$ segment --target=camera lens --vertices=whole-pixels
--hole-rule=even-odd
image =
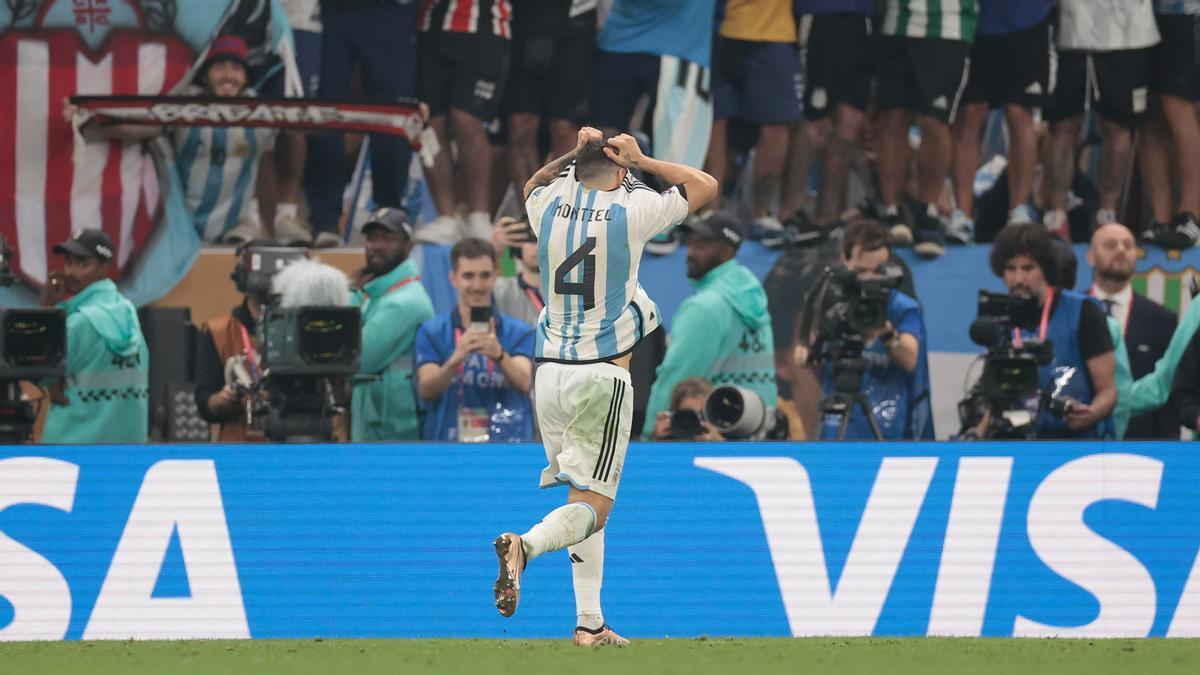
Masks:
[[[671,416],[670,427],[671,437],[681,439],[691,439],[697,437],[702,431],[702,425],[699,415],[694,411],[685,409],[674,411]]]

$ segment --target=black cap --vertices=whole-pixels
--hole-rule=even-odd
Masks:
[[[372,228],[379,227],[395,233],[404,233],[410,240],[413,236],[413,229],[406,212],[401,209],[390,207],[383,207],[376,210],[371,217],[362,227],[362,232],[366,235]]]
[[[82,257],[92,257],[105,261],[110,261],[114,254],[114,246],[110,237],[101,230],[93,229],[83,229],[75,232],[73,236],[65,242],[54,246],[52,251],[56,254],[70,254]]]
[[[723,212],[714,212],[703,216],[693,216],[687,219],[680,227],[683,232],[708,239],[727,242],[737,249],[746,237],[746,229],[738,220]]]

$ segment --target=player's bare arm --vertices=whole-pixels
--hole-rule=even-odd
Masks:
[[[690,213],[694,213],[706,206],[716,195],[718,187],[717,180],[704,171],[680,164],[659,160],[645,156],[634,138],[627,134],[622,134],[608,140],[605,155],[626,169],[636,168],[659,177],[669,184],[682,186],[686,195]]]
[[[589,142],[596,141],[601,141],[603,137],[600,131],[591,127],[584,127],[579,130],[577,137],[577,145],[573,150],[550,162],[537,171],[525,185],[523,193],[524,199],[528,199],[530,194],[535,188],[549,185]]]

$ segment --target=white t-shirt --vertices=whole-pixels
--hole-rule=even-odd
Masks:
[[[582,363],[607,360],[631,351],[640,339],[662,325],[659,310],[637,280],[644,244],[661,232],[683,221],[689,213],[688,202],[678,186],[659,193],[628,174],[619,188],[607,192],[587,188],[575,179],[573,163],[561,172],[549,185],[533,189],[525,206],[538,243],[545,306],[538,321],[535,354],[537,360]]]
[[[1099,51],[1109,51],[1145,48],[1157,44],[1160,40],[1152,0],[1060,0],[1058,43],[1059,49]]]

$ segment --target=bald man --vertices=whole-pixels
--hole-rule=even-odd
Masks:
[[[1155,363],[1165,352],[1176,327],[1178,317],[1171,310],[1133,291],[1131,283],[1138,254],[1134,236],[1125,225],[1112,223],[1099,227],[1093,234],[1087,260],[1093,271],[1093,283],[1088,293],[1098,299],[1121,328],[1133,378],[1138,379],[1152,371]],[[1125,439],[1179,439],[1179,428],[1174,411],[1169,406],[1133,417],[1126,431]]]

